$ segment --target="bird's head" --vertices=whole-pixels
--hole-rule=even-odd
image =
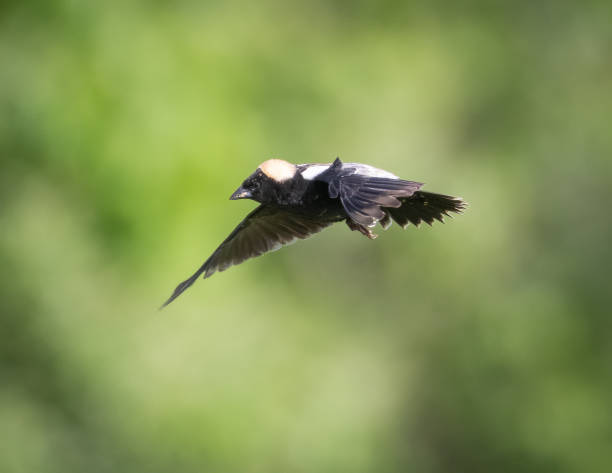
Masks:
[[[230,197],[231,200],[244,199],[251,199],[261,203],[281,203],[286,200],[292,188],[295,181],[298,177],[297,168],[294,164],[278,159],[271,159],[262,163],[242,184]]]

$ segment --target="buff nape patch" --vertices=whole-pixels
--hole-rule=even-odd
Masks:
[[[293,178],[297,171],[296,165],[280,159],[269,159],[261,164],[259,168],[264,174],[275,181],[280,182]]]

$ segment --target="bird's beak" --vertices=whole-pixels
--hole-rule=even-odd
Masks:
[[[252,196],[251,192],[245,189],[241,186],[230,196],[230,200],[236,200],[240,199],[251,198]]]

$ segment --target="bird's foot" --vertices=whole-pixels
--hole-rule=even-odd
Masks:
[[[353,231],[358,231],[362,234],[370,239],[375,239],[378,235],[374,233],[367,227],[363,225],[357,223],[350,219],[347,219],[346,222],[347,226]]]

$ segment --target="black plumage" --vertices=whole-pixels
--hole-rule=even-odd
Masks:
[[[162,307],[168,305],[186,289],[202,274],[205,279],[218,271],[223,271],[231,266],[294,242],[311,236],[336,222],[345,221],[351,230],[356,230],[372,239],[376,237],[370,229],[378,222],[386,230],[393,220],[404,228],[411,223],[417,226],[423,221],[430,225],[436,220],[440,221],[451,212],[459,213],[467,206],[461,198],[421,191],[421,183],[403,180],[386,171],[358,163],[344,163],[338,158],[331,164],[308,164],[296,165],[277,159],[265,161],[243,183],[230,198],[234,200],[248,198],[261,203],[230,234],[204,263],[192,276],[178,285],[171,296]]]

